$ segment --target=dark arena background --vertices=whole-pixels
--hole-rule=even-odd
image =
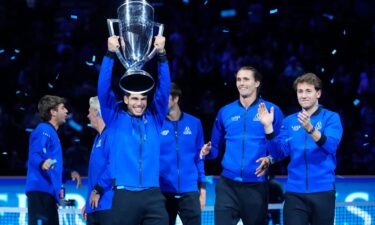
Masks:
[[[298,103],[291,83],[296,77],[306,72],[316,73],[323,80],[323,95],[319,102],[325,107],[339,113],[345,131],[337,153],[337,193],[336,224],[375,224],[375,116],[375,1],[369,0],[308,1],[292,0],[266,1],[240,0],[186,0],[150,1],[155,10],[155,21],[165,24],[166,47],[172,78],[182,88],[183,94],[181,105],[183,110],[200,118],[203,125],[206,142],[210,139],[212,126],[219,108],[238,98],[234,74],[242,65],[251,65],[259,69],[263,76],[261,97],[279,105],[285,115],[298,111]],[[78,171],[82,176],[86,176],[91,148],[96,131],[89,127],[87,118],[89,97],[97,95],[97,83],[101,60],[106,52],[108,35],[107,18],[117,18],[116,9],[124,1],[114,0],[1,0],[0,6],[0,177],[0,224],[26,224],[26,199],[24,189],[28,152],[28,137],[39,121],[37,102],[45,94],[59,95],[68,99],[69,121],[58,130],[63,150],[65,167]],[[80,215],[80,209],[83,205],[87,190],[85,186],[78,190],[69,181],[66,185],[67,196],[76,200],[76,207],[61,207],[60,224],[85,224]],[[207,191],[207,207],[203,214],[203,224],[213,224],[214,185],[221,170],[220,159],[205,162],[205,170],[210,179]],[[283,187],[286,179],[288,159],[271,166],[269,173]],[[113,83],[120,101],[122,96],[117,82],[125,70],[116,58]],[[151,74],[156,75],[156,59],[152,59],[144,68]],[[275,210],[281,210],[282,206],[274,204]]]

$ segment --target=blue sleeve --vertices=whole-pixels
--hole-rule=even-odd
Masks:
[[[289,136],[287,128],[288,128],[287,123],[288,122],[284,119],[280,128],[279,133],[275,138],[275,133],[271,133],[272,138],[267,138],[267,148],[271,156],[272,157],[278,161],[279,161],[289,156],[290,154]]]
[[[30,164],[36,168],[39,168],[41,171],[41,165],[44,161],[48,159],[46,153],[47,153],[50,140],[50,135],[47,130],[42,130],[44,129],[37,128],[30,139],[29,148],[29,160]]]
[[[103,143],[104,159],[102,160],[105,160],[105,165],[103,169],[100,173],[98,177],[98,179],[95,185],[95,186],[99,186],[100,191],[101,190],[108,191],[112,188],[112,179],[110,159],[111,150],[110,146],[111,146],[108,141],[108,135],[110,134],[105,134],[107,135],[104,142]],[[110,132],[108,131],[107,131],[105,132]]]
[[[218,154],[221,148],[222,144],[224,140],[225,131],[224,127],[222,123],[222,118],[221,113],[222,115],[222,110],[220,110],[214,123],[214,125],[212,131],[211,144],[211,148],[210,155],[209,153],[206,157],[209,159],[214,159],[218,157]]]
[[[274,106],[274,115],[273,128],[276,135],[278,135],[280,132],[281,127],[283,122],[284,116],[282,112],[278,106]]]
[[[100,104],[101,111],[102,117],[106,125],[109,126],[113,120],[114,119],[117,103],[115,95],[111,88],[111,84],[112,70],[114,62],[114,59],[107,56],[106,55],[103,59],[101,66],[98,83],[98,96]]]
[[[326,127],[323,133],[322,134],[322,138],[324,135],[326,139],[324,144],[321,147],[326,151],[331,154],[335,154],[342,137],[343,131],[343,130],[340,118],[338,114],[337,113],[333,113],[328,119],[327,117]]]
[[[101,174],[98,180],[97,185],[101,187],[103,190],[107,191],[111,189],[112,187],[112,177],[110,171],[110,159],[109,161],[110,153],[110,149],[108,146],[108,144],[105,144],[105,152],[106,152],[105,156],[106,164],[105,168]]]
[[[158,81],[152,104],[151,105],[151,111],[152,109],[154,115],[157,119],[157,121],[160,125],[161,126],[167,114],[168,106],[168,102],[170,90],[170,74],[169,65],[167,61],[162,61],[164,62],[158,62]]]
[[[204,144],[204,138],[202,125],[200,121],[198,119],[197,130],[198,128],[196,143],[196,150],[197,150],[196,154],[195,161],[198,171],[198,181],[200,182],[204,182],[206,181],[204,167],[204,159],[201,159],[200,156],[200,151],[202,147]]]

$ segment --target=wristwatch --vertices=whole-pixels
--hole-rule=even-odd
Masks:
[[[275,163],[276,161],[273,157],[269,155],[269,156],[266,157],[268,158],[271,165]]]
[[[315,130],[315,129],[314,125],[313,128],[309,131],[307,131],[308,134],[312,134]]]

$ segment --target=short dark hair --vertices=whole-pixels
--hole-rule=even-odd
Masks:
[[[181,98],[182,94],[182,90],[180,88],[176,83],[172,82],[170,88],[170,94],[173,98],[177,97]]]
[[[261,73],[255,68],[251,66],[243,66],[237,71],[236,76],[237,79],[237,75],[239,71],[244,70],[252,71],[253,72],[253,76],[255,81],[259,81],[260,84],[259,85],[257,89],[257,94],[259,94],[261,86],[262,81],[262,77],[263,78]]]
[[[298,77],[297,77],[293,84],[293,87],[296,92],[297,90],[297,85],[301,83],[307,83],[313,85],[314,85],[315,90],[318,91],[322,89],[322,82],[320,78],[316,75],[313,73],[306,73],[302,75]]]
[[[43,121],[50,121],[52,114],[51,116],[50,110],[53,109],[57,110],[58,105],[61,104],[65,104],[66,102],[66,100],[65,99],[58,96],[49,95],[45,95],[39,100],[38,105],[38,109],[40,117],[42,120]]]

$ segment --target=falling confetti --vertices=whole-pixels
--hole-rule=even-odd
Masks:
[[[274,14],[278,13],[278,9],[272,9],[271,11],[270,9],[270,14]]]
[[[26,132],[30,132],[30,133],[35,129],[30,128],[26,128],[25,130]]]
[[[333,20],[334,18],[334,16],[330,14],[326,13],[324,13],[323,16],[324,17],[330,20]]]

